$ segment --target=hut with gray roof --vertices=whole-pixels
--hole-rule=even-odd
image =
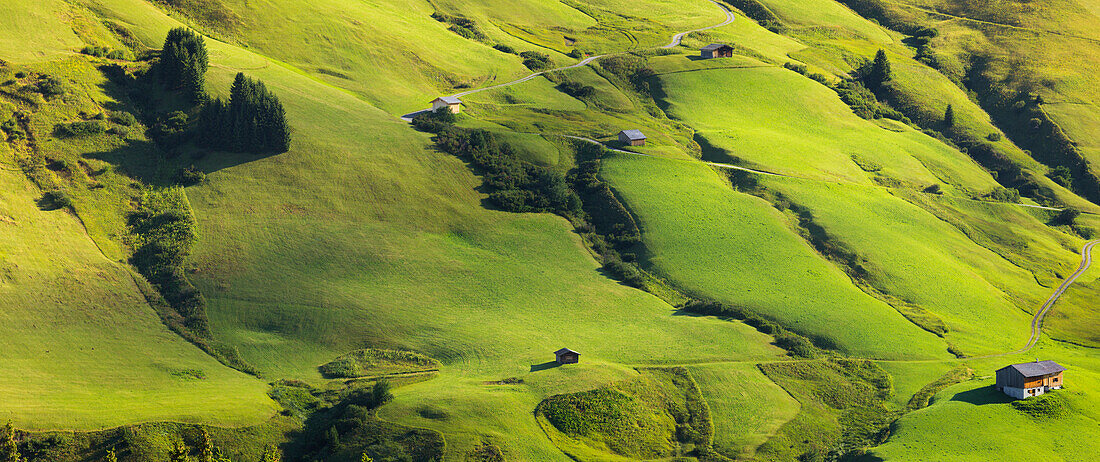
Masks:
[[[1035,396],[1041,395],[1052,390],[1061,389],[1063,385],[1063,372],[1067,369],[1052,360],[1037,361],[1033,362],[1016,364],[1004,367],[996,371],[996,389],[1016,399],[1024,399]]]

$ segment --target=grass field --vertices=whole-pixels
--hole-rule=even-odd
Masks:
[[[735,305],[742,306],[774,319],[802,334],[817,337],[849,354],[885,358],[941,357],[947,352],[941,340],[910,323],[891,307],[865,294],[841,271],[819,255],[789,228],[783,216],[764,200],[734,191],[727,181],[709,167],[680,161],[617,155],[606,160],[602,174],[638,218],[648,252],[644,260],[654,271],[693,293],[704,294]],[[854,323],[880,334],[875,336],[862,335],[848,327]]]
[[[5,352],[0,359],[0,392],[6,397],[0,411],[0,419],[10,419],[21,428],[90,430],[143,421],[169,420],[237,425],[258,424],[274,414],[274,405],[265,394],[267,386],[262,381],[225,367],[163,326],[135,284],[128,269],[104,257],[76,218],[64,210],[43,211],[36,205],[42,193],[26,180],[5,144],[0,146],[0,315],[0,348]]]
[[[889,130],[854,115],[832,90],[793,72],[778,68],[754,68],[733,70],[711,70],[670,74],[660,77],[669,115],[694,127],[700,137],[732,159],[770,171],[801,177],[867,184],[872,182],[873,175],[853,161],[853,156],[870,161],[879,168],[875,173],[905,184],[921,186],[942,182],[961,185],[982,192],[994,188],[995,182],[971,160],[930,137],[906,127]],[[711,96],[719,92],[732,95],[717,101]]]
[[[716,451],[732,458],[752,457],[757,447],[773,436],[779,427],[794,417],[800,410],[800,404],[784,390],[762,374],[755,364],[711,364],[688,367],[709,407],[714,429],[714,447]]]

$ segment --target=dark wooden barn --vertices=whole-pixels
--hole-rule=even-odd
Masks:
[[[635,146],[643,146],[646,142],[646,136],[639,130],[634,129],[632,130],[624,130],[618,133],[618,137],[619,141],[626,145]]]
[[[700,56],[705,59],[728,57],[732,57],[733,53],[733,49],[731,46],[724,44],[710,44],[700,49]]]
[[[1053,361],[1045,360],[1006,366],[996,371],[996,389],[1014,398],[1021,399],[1044,394],[1049,391],[1063,388],[1063,373],[1066,369]]]
[[[555,352],[556,360],[559,364],[573,364],[579,362],[579,353],[567,348],[563,348]]]

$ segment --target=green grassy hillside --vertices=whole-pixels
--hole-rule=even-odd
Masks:
[[[0,10],[0,226],[0,349],[11,353],[0,357],[0,413],[22,429],[107,430],[58,441],[31,460],[98,460],[116,442],[126,462],[159,459],[178,440],[197,447],[194,423],[212,424],[215,443],[239,458],[258,459],[261,446],[278,441],[287,458],[402,460],[401,453],[452,460],[825,460],[862,455],[868,460],[988,460],[1038,434],[1029,456],[1071,460],[1069,428],[1096,427],[1098,376],[1095,372],[1095,269],[1085,274],[1055,307],[1036,350],[1002,356],[1027,342],[1032,314],[1078,263],[1077,251],[1100,227],[1095,215],[1070,216],[1034,203],[1100,210],[1047,175],[1050,155],[1032,149],[959,71],[993,43],[963,18],[940,23],[932,47],[944,60],[931,64],[915,39],[860,16],[868,11],[829,0],[735,2],[745,10],[731,25],[687,35],[683,46],[658,50],[674,33],[717,24],[725,15],[712,1],[275,1],[19,0]],[[183,99],[117,76],[145,73],[169,29],[184,23],[207,35],[206,92],[224,98],[238,71],[263,81],[284,105],[293,136],[288,152],[228,153],[158,137]],[[583,193],[586,215],[498,211],[483,158],[460,158],[398,118],[433,98],[515,80],[540,68],[526,51],[544,52],[550,67],[574,64],[587,53],[622,53],[584,66],[469,95],[453,130],[485,129],[514,150],[517,165]],[[168,186],[197,231],[194,249],[178,269],[205,299],[211,337],[197,342],[254,377],[226,367],[158,322],[159,297],[128,261],[139,241],[126,216]],[[1038,405],[1014,406],[987,390],[992,369],[1037,357],[1067,365],[1067,388]],[[882,47],[894,65],[894,79],[877,90],[890,119],[862,119],[831,87]],[[1039,94],[1079,98],[1024,105],[1049,111],[1072,137],[1089,132],[1088,81],[1043,67],[1032,70],[1052,83]],[[638,127],[650,138],[636,154],[579,150],[568,134],[616,145],[615,132]],[[730,41],[737,57],[699,61],[697,45]],[[551,360],[561,346],[581,351],[581,363],[561,366]],[[718,301],[725,316],[699,316],[692,298]],[[119,50],[123,59],[81,55],[84,45]],[[105,128],[87,136],[65,135],[72,122]],[[737,172],[701,161],[742,165],[781,175]],[[20,444],[26,451],[57,438],[40,432]],[[1072,35],[1088,36],[1088,26],[1050,19]],[[989,432],[988,421],[1008,422],[1024,433]],[[47,74],[60,81],[61,94],[42,96]],[[794,349],[790,331],[812,340],[817,348]],[[956,127],[941,126],[947,103],[959,114]],[[182,168],[205,174],[179,189]],[[914,22],[969,11],[908,15]],[[602,229],[603,214],[617,216],[617,228]],[[1005,187],[1019,188],[1025,197],[1016,205]],[[782,68],[787,63],[805,63],[805,73]]]
[[[127,268],[105,257],[87,235],[81,222],[66,210],[41,210],[38,205],[42,194],[23,175],[7,145],[0,146],[0,288],[0,347],[5,351],[0,366],[5,372],[0,379],[0,389],[6,398],[0,416],[23,428],[89,430],[142,421],[169,420],[239,425],[260,423],[274,414],[274,404],[265,396],[266,386],[262,381],[225,367],[163,326]]]

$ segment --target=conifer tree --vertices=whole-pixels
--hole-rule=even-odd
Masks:
[[[871,88],[877,88],[887,81],[891,80],[892,74],[889,61],[884,51],[881,48],[877,53],[866,76],[866,81]]]
[[[205,85],[205,74],[208,68],[208,56],[202,36],[183,27],[170,30],[165,40],[157,66],[159,75],[163,83],[168,89],[181,90],[195,103],[200,103],[206,100]]]
[[[951,128],[954,127],[956,121],[953,106],[949,104],[945,111],[944,119],[944,123],[947,128]]]

